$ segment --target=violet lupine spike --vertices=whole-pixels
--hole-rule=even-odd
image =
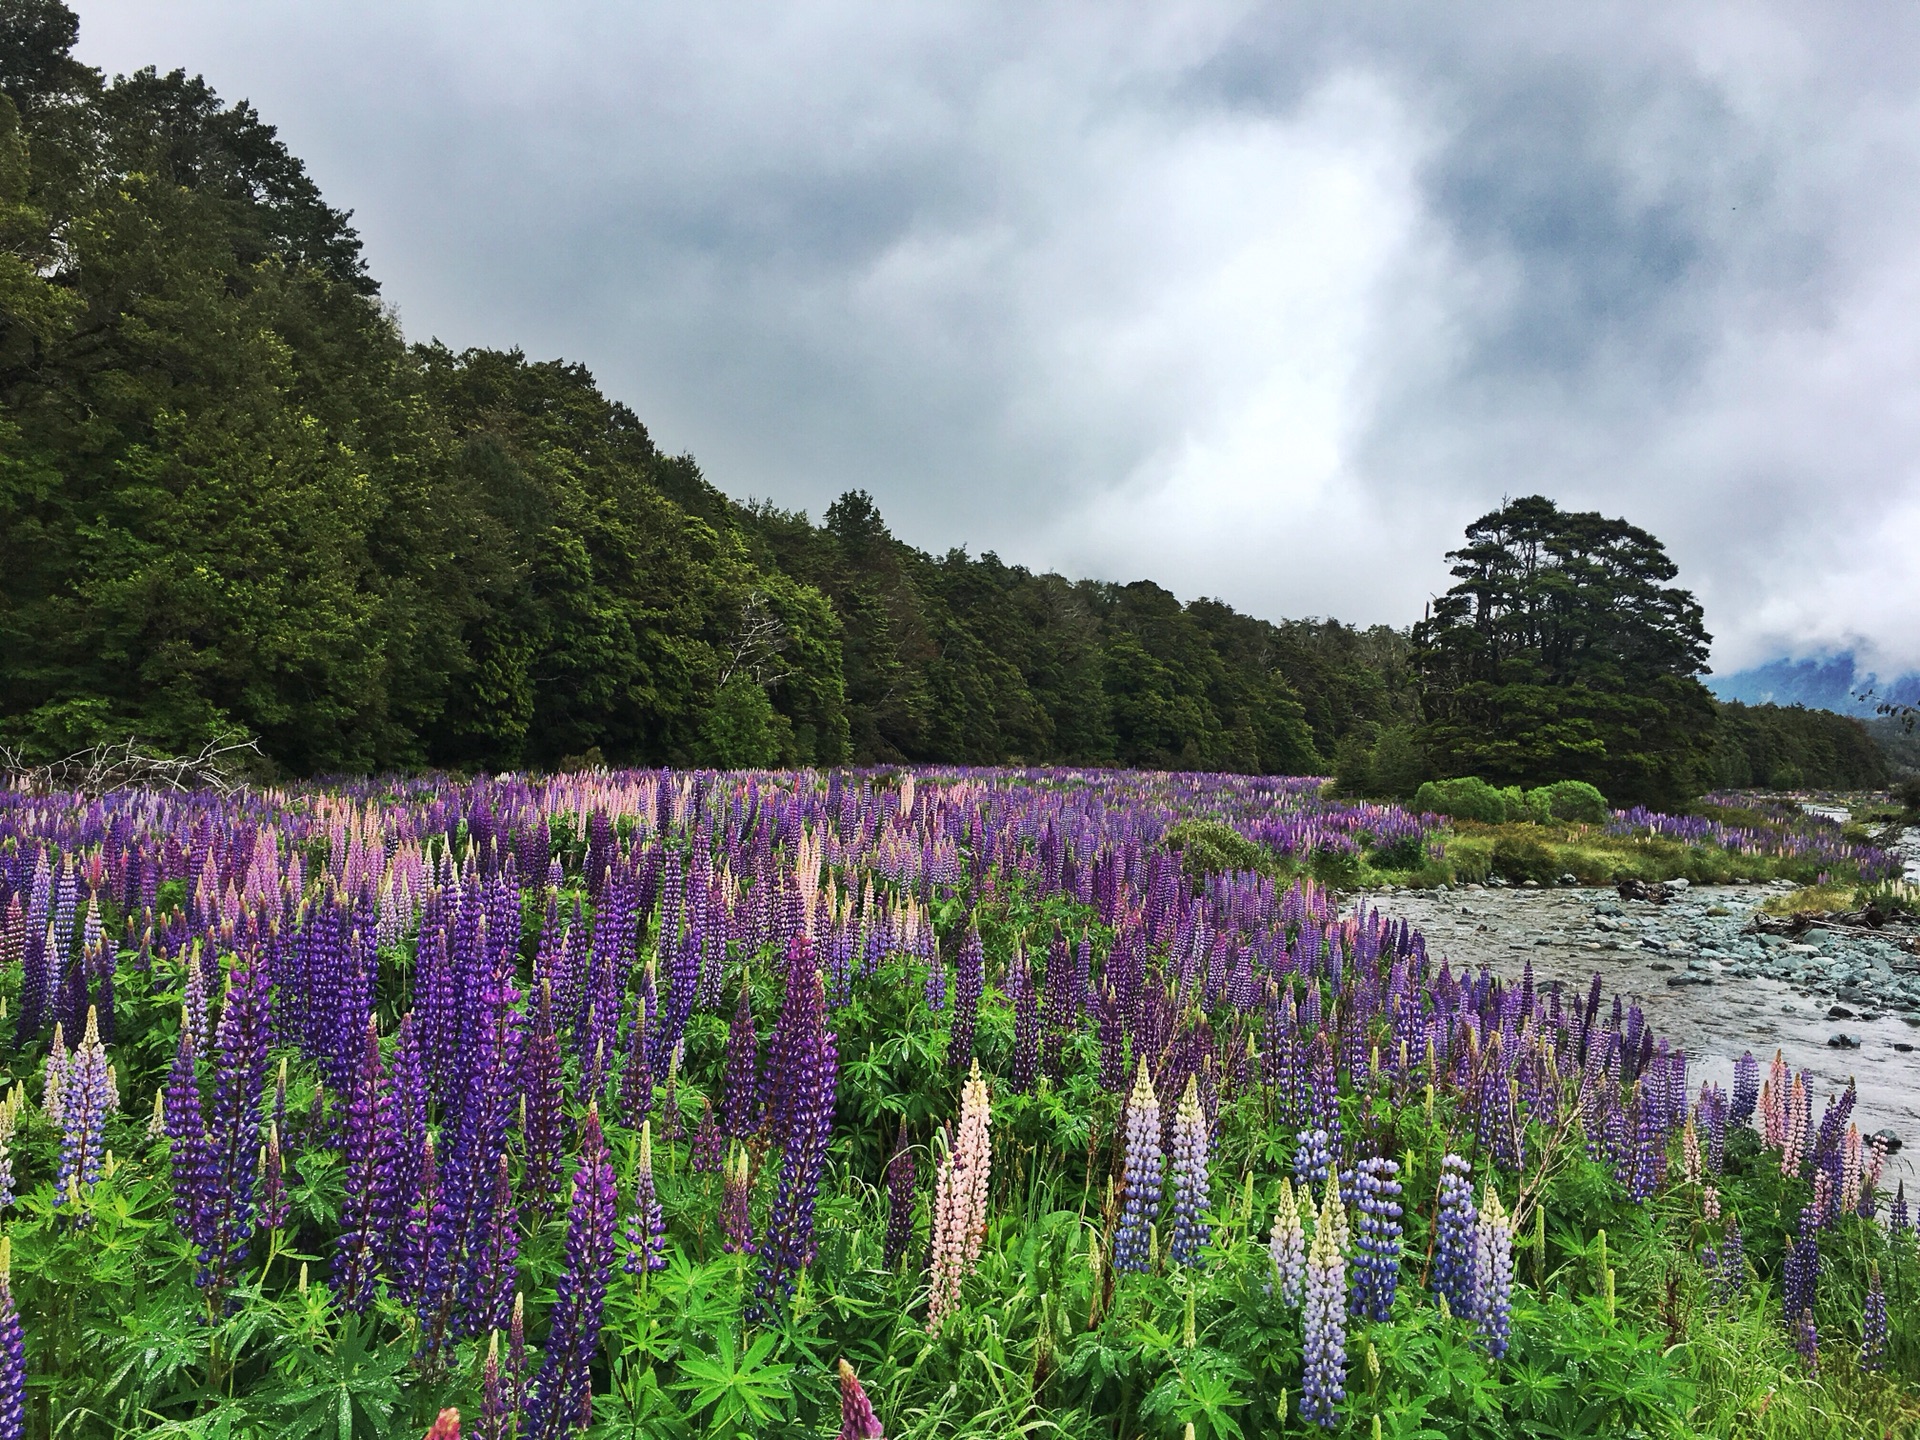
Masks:
[[[1283,1176],[1280,1183],[1280,1194],[1269,1237],[1269,1254],[1275,1267],[1283,1303],[1296,1308],[1302,1303],[1306,1258],[1306,1242],[1304,1228],[1291,1180]]]
[[[1345,1261],[1337,1242],[1339,1224],[1333,1210],[1339,1204],[1336,1185],[1329,1183],[1309,1253],[1304,1289],[1304,1361],[1300,1412],[1302,1420],[1331,1430],[1338,1422],[1339,1408],[1345,1399],[1344,1380],[1346,1333],[1346,1284]]]
[[[185,1236],[198,1239],[201,1215],[208,1201],[207,1143],[202,1097],[197,1076],[195,1035],[183,1011],[179,1040],[165,1093],[163,1116],[171,1153],[173,1207],[176,1224]]]
[[[690,1168],[693,1173],[711,1173],[719,1171],[724,1161],[726,1140],[721,1129],[710,1097],[703,1100],[702,1117],[695,1130],[690,1150]]]
[[[726,1053],[723,1121],[726,1132],[732,1138],[743,1139],[758,1132],[761,1122],[761,1085],[758,1070],[758,1042],[750,1000],[749,986],[744,985],[730,1027]]]
[[[1123,1210],[1113,1241],[1113,1268],[1118,1272],[1146,1272],[1150,1266],[1150,1235],[1160,1210],[1163,1166],[1160,1105],[1143,1058],[1139,1061],[1126,1112]]]
[[[518,1253],[518,1216],[513,1197],[508,1158],[504,1153],[498,1156],[486,1222],[477,1238],[470,1264],[474,1275],[471,1310],[460,1320],[459,1333],[470,1336],[498,1329],[505,1321],[514,1291]]]
[[[666,1227],[655,1184],[652,1155],[651,1121],[642,1122],[635,1174],[635,1189],[633,1207],[625,1229],[627,1253],[622,1265],[625,1273],[635,1275],[662,1270],[666,1267],[665,1241]]]
[[[253,1208],[256,1160],[263,1117],[267,1062],[268,1010],[267,974],[258,958],[242,950],[232,970],[215,1037],[215,1088],[207,1135],[210,1202],[202,1211],[200,1286],[219,1296],[246,1258],[256,1219]]]
[[[1887,1360],[1889,1336],[1889,1321],[1886,1301],[1879,1268],[1877,1264],[1870,1267],[1869,1286],[1864,1300],[1860,1365],[1863,1370],[1875,1372],[1885,1369]]]
[[[970,922],[955,963],[954,992],[948,1054],[948,1069],[956,1070],[971,1061],[980,1002],[983,994],[985,968],[984,949],[977,927]]]
[[[1009,1082],[1009,1088],[1016,1093],[1025,1093],[1033,1088],[1038,1074],[1040,1058],[1040,1018],[1037,985],[1023,955],[1016,954],[1015,968],[1008,973],[1010,982],[1018,982],[1014,997],[1015,1027]]]
[[[420,1185],[420,1169],[427,1131],[428,1080],[416,1022],[411,1014],[403,1017],[397,1033],[392,1063],[388,1120],[382,1135],[376,1211],[384,1238],[384,1254],[395,1254],[404,1243],[409,1213]]]
[[[1478,1317],[1477,1290],[1479,1213],[1474,1201],[1470,1179],[1471,1166],[1463,1157],[1449,1153],[1443,1158],[1436,1226],[1432,1289],[1445,1300],[1452,1313],[1471,1322]]]
[[[381,1237],[379,1202],[381,1139],[387,1128],[387,1077],[381,1061],[377,1032],[370,1020],[364,1036],[361,1056],[348,1091],[343,1138],[343,1197],[332,1272],[334,1290],[342,1305],[362,1314],[372,1302],[380,1255]]]
[[[564,1128],[562,1059],[554,1018],[551,981],[542,980],[527,1040],[522,1052],[520,1089],[524,1102],[522,1187],[528,1204],[542,1217],[550,1214],[558,1193]]]
[[[885,1176],[889,1207],[883,1254],[885,1267],[890,1270],[896,1268],[904,1257],[911,1239],[916,1180],[915,1164],[909,1144],[904,1116],[900,1122],[893,1152],[886,1167]]]
[[[1493,1186],[1489,1182],[1479,1218],[1475,1259],[1475,1287],[1479,1327],[1487,1341],[1489,1352],[1497,1359],[1506,1353],[1510,1335],[1510,1315],[1513,1268],[1513,1225]]]
[[[1303,1190],[1324,1184],[1332,1167],[1333,1157],[1327,1132],[1321,1129],[1301,1130],[1297,1135],[1294,1162],[1294,1180]]]
[[[1758,1062],[1750,1051],[1743,1054],[1735,1064],[1732,1106],[1730,1120],[1735,1126],[1745,1125],[1754,1115],[1758,1100],[1760,1084]]]
[[[1210,1227],[1204,1217],[1211,1207],[1208,1123],[1199,1101],[1197,1076],[1190,1076],[1174,1120],[1172,1152],[1173,1222],[1168,1255],[1174,1264],[1192,1264],[1199,1259],[1202,1249],[1211,1239]]]
[[[0,1239],[0,1440],[23,1440],[25,1432],[26,1366],[23,1326],[11,1288],[8,1266],[11,1241],[9,1237]]]
[[[268,1141],[261,1148],[259,1187],[260,1198],[259,1219],[261,1227],[271,1231],[281,1229],[286,1225],[290,1212],[289,1199],[285,1184],[285,1170],[277,1126],[269,1125]]]
[[[884,1440],[884,1431],[863,1388],[850,1364],[843,1358],[838,1363],[842,1421],[837,1440]]]
[[[751,1218],[751,1171],[749,1156],[736,1142],[723,1174],[721,1213],[722,1248],[724,1253],[743,1254],[757,1253]]]
[[[563,1266],[556,1285],[556,1299],[543,1360],[526,1411],[527,1440],[565,1440],[590,1424],[593,1413],[589,1371],[599,1344],[607,1282],[613,1261],[617,1200],[615,1174],[607,1153],[597,1103],[591,1102],[582,1130]]]
[[[1352,1304],[1354,1315],[1382,1322],[1389,1319],[1397,1288],[1402,1246],[1401,1206],[1397,1162],[1370,1156],[1359,1163],[1356,1173],[1357,1207],[1360,1213]]]
[[[82,1190],[89,1192],[99,1179],[104,1157],[104,1128],[107,1117],[119,1108],[117,1085],[98,1032],[97,1014],[89,1009],[82,1041],[71,1055],[60,1089],[59,1121],[62,1132],[54,1205],[61,1206]]]
[[[761,1261],[750,1314],[769,1317],[792,1294],[800,1272],[815,1256],[814,1208],[831,1136],[838,1068],[836,1036],[824,1028],[825,981],[813,961],[810,941],[798,934],[790,944],[787,1001],[781,1017],[781,1033],[788,1043],[782,1060],[787,1066],[773,1111],[777,1138],[783,1151],[778,1186],[759,1252]]]

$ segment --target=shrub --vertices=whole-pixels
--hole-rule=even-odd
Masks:
[[[1488,824],[1502,824],[1508,819],[1508,803],[1503,793],[1475,776],[1424,782],[1416,792],[1413,803],[1414,810],[1436,813],[1456,819]]]
[[[1586,782],[1567,780],[1534,789],[1526,795],[1528,813],[1536,822],[1555,821],[1570,823],[1604,824],[1611,818],[1611,811],[1606,799],[1597,788]]]
[[[1537,839],[1503,835],[1496,841],[1492,856],[1492,871],[1503,878],[1515,882],[1531,880],[1544,885],[1553,883],[1561,872],[1559,863],[1551,850]]]
[[[1171,826],[1165,833],[1164,842],[1168,848],[1180,854],[1184,871],[1191,878],[1197,879],[1231,871],[1266,871],[1272,868],[1272,854],[1227,825],[1215,821],[1187,820]]]

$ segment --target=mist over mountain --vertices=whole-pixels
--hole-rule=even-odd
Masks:
[[[1908,672],[1882,679],[1875,671],[1863,668],[1852,650],[1831,655],[1805,658],[1784,657],[1727,675],[1707,678],[1707,686],[1719,699],[1754,704],[1802,705],[1865,718],[1877,715],[1880,704],[1920,705],[1920,673]]]

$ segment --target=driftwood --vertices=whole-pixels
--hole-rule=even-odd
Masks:
[[[0,746],[0,784],[36,795],[70,791],[90,799],[128,788],[162,789],[177,792],[209,790],[226,797],[247,784],[249,770],[263,759],[255,740],[209,740],[196,755],[176,756],[150,750],[131,738],[119,744],[101,744],[37,766],[24,761],[14,752]]]
[[[1855,938],[1873,938],[1887,941],[1920,954],[1920,917],[1898,911],[1888,912],[1872,904],[1858,911],[1804,911],[1778,917],[1757,911],[1745,928],[1747,933],[1766,934],[1797,938],[1815,930]]]

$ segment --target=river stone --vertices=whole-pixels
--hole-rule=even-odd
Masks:
[[[1830,1036],[1827,1042],[1829,1048],[1848,1050],[1858,1049],[1862,1046],[1859,1038],[1842,1032]]]

